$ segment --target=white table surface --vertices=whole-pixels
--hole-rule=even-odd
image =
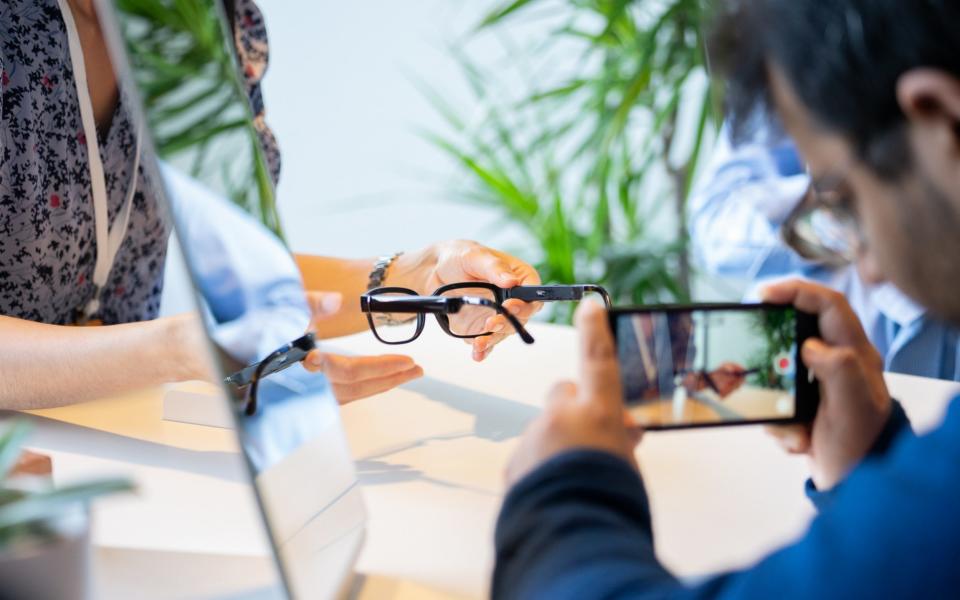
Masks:
[[[426,378],[404,388],[344,407],[342,414],[369,510],[368,535],[357,569],[367,575],[360,597],[381,598],[483,597],[486,593],[492,561],[492,529],[504,491],[502,472],[523,428],[537,413],[545,393],[557,379],[576,377],[577,342],[573,329],[534,324],[535,346],[508,339],[483,365],[471,362],[467,345],[446,336],[431,322],[420,340],[404,348],[425,368]],[[96,504],[94,530],[99,597],[183,598],[212,597],[270,597],[276,588],[266,540],[231,430],[162,421],[160,392],[156,390],[127,397],[32,413],[38,426],[31,447],[54,456],[55,480],[62,482],[101,474],[128,475],[138,482],[138,495],[106,499]],[[748,564],[802,532],[812,513],[801,488],[807,470],[803,459],[784,455],[758,426],[648,434],[637,452],[653,508],[658,554],[678,575],[698,575]],[[956,383],[892,375],[887,377],[893,395],[901,400],[919,431],[937,424],[950,397],[960,391]],[[361,354],[397,351],[363,334],[326,343],[328,348]]]

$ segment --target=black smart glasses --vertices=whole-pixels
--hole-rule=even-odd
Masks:
[[[419,337],[424,328],[427,314],[433,314],[444,332],[456,338],[470,339],[492,335],[496,332],[490,330],[490,320],[499,315],[503,315],[525,343],[532,344],[534,339],[515,316],[508,311],[495,299],[464,294],[421,296],[411,289],[392,287],[373,289],[360,297],[361,312],[366,313],[369,325],[376,338],[385,344],[398,345],[410,343]]]
[[[303,336],[274,350],[261,361],[250,365],[226,378],[225,382],[237,388],[246,388],[244,414],[251,416],[257,412],[258,400],[257,394],[260,381],[269,375],[284,370],[305,359],[316,346],[314,333],[308,333]]]

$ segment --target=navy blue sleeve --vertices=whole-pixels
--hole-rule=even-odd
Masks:
[[[493,598],[595,599],[712,598],[751,599],[915,597],[949,597],[960,588],[960,569],[955,568],[960,546],[960,401],[955,403],[943,426],[931,435],[899,439],[885,457],[866,461],[847,478],[826,510],[817,515],[803,539],[776,552],[749,569],[717,575],[694,585],[679,581],[660,564],[655,555],[648,502],[639,475],[626,462],[601,452],[578,450],[558,456],[531,473],[507,495],[495,535],[497,558],[492,589]]]
[[[912,435],[913,431],[908,417],[899,402],[894,399],[892,403],[891,413],[884,427],[865,458],[865,462],[883,458],[893,446],[895,441],[900,438],[901,434]],[[804,492],[819,512],[827,508],[836,496],[838,491],[842,487],[842,483],[829,490],[822,491],[817,489],[811,478],[806,480]]]
[[[510,491],[505,501],[495,534],[497,558],[492,590],[493,598],[590,598],[596,590],[604,590],[604,597],[616,597],[617,586],[611,587],[610,570],[623,574],[622,592],[626,593],[638,584],[661,585],[675,583],[675,579],[654,560],[651,522],[645,490],[637,472],[623,460],[599,451],[575,450],[555,457],[529,475]]]

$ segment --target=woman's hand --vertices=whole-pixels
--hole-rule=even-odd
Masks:
[[[341,405],[381,393],[423,376],[423,371],[410,357],[399,355],[361,356],[344,356],[315,350],[308,354],[303,364],[308,371],[325,374],[330,382],[335,396]],[[334,317],[341,308],[342,300],[341,294],[334,292],[311,291],[306,294],[311,313],[312,329],[318,322]]]
[[[803,311],[817,315],[822,339],[809,338],[802,347],[802,360],[819,381],[821,396],[818,412],[812,425],[768,428],[782,446],[791,453],[808,454],[811,464],[811,476],[818,489],[827,490],[839,483],[864,458],[882,430],[890,414],[892,403],[883,378],[883,361],[876,349],[870,343],[857,317],[843,296],[835,291],[809,282],[793,281],[768,287],[762,296],[765,302],[790,304]]]
[[[305,368],[312,372],[323,373],[330,382],[335,396],[341,405],[385,392],[423,376],[423,370],[410,357],[398,355],[362,356],[346,356],[313,350],[304,361]]]
[[[430,295],[438,288],[447,284],[465,282],[487,282],[507,289],[520,285],[538,285],[542,281],[532,266],[514,257],[470,241],[449,241],[435,244],[423,250],[400,256],[388,273],[386,285],[412,289],[423,295]],[[489,355],[495,345],[513,333],[513,328],[503,316],[494,316],[486,320],[482,329],[494,332],[494,335],[476,338],[467,341],[473,346],[473,359],[481,362]],[[542,303],[528,303],[518,300],[507,300],[503,306],[525,324],[541,307]]]

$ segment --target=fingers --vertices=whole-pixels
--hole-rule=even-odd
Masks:
[[[540,302],[533,302],[529,303],[518,299],[510,299],[503,302],[503,307],[524,324],[541,309],[544,303]],[[506,324],[506,318],[500,317]]]
[[[307,291],[306,296],[311,315],[313,320],[319,320],[329,318],[338,313],[342,305],[342,295],[337,292],[313,291]]]
[[[793,280],[769,286],[762,291],[762,299],[767,302],[792,305],[802,311],[818,315],[820,329],[826,341],[832,344],[852,345],[865,348],[870,345],[862,326],[858,318],[844,296],[836,291],[814,283],[800,280]]]
[[[483,325],[483,331],[492,333],[492,335],[475,338],[471,342],[473,346],[473,361],[482,362],[491,354],[494,347],[511,335],[517,333],[513,326],[504,315],[496,315],[489,318]],[[524,323],[542,307],[542,303],[528,303],[514,298],[503,303],[504,308]]]
[[[628,412],[624,411],[623,415],[624,421],[624,425],[626,428],[629,442],[631,443],[634,449],[638,446],[645,432],[642,426],[638,424],[632,416]]]
[[[376,395],[390,390],[423,376],[423,371],[421,367],[415,366],[411,369],[382,377],[349,383],[340,383],[332,382],[332,387],[339,404],[344,404]]]
[[[576,313],[575,318],[580,337],[582,397],[597,403],[610,411],[623,412],[622,402],[621,385],[614,341],[608,322],[607,314],[603,307],[589,302],[581,304]]]
[[[520,284],[521,279],[514,271],[507,256],[478,245],[477,247],[467,252],[462,259],[462,267],[466,275],[479,281],[488,281],[502,287],[513,287]]]
[[[809,452],[811,447],[811,435],[809,427],[805,425],[792,425],[788,426],[769,426],[765,427],[766,432],[777,441],[778,444],[787,452],[793,454],[804,454]]]
[[[358,357],[337,355],[313,351],[303,363],[309,371],[324,373],[330,382],[339,403],[343,404],[385,392],[398,386],[423,376],[423,371],[410,357],[399,355],[365,356]]]
[[[815,376],[822,379],[827,379],[837,376],[842,371],[858,367],[857,354],[851,347],[833,347],[816,338],[810,338],[804,344],[801,352],[804,363]]]
[[[502,287],[513,287],[519,285],[535,285],[540,283],[540,277],[532,266],[516,258],[475,243],[470,243],[469,249],[463,256],[461,260],[461,267],[468,279],[474,279],[494,283]]]
[[[332,383],[347,383],[364,380],[375,379],[407,371],[416,366],[412,358],[400,355],[362,356],[345,356],[320,352],[315,350],[309,354],[304,364],[308,371],[324,373]]]
[[[575,400],[578,394],[578,385],[569,381],[560,381],[553,385],[547,396],[545,407],[547,409],[555,408],[567,402]]]
[[[803,311],[815,314],[819,314],[846,302],[844,296],[832,289],[811,282],[800,280],[791,280],[785,282],[774,284],[765,288],[761,294],[764,301],[781,304],[790,304]]]

